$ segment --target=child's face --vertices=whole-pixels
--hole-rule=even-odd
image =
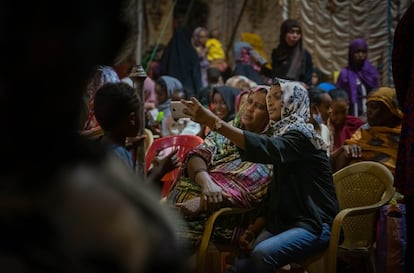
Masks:
[[[346,100],[341,99],[332,102],[332,111],[330,115],[331,122],[336,126],[340,126],[344,124],[346,124],[345,123],[349,108],[349,105]]]
[[[321,100],[318,106],[318,109],[321,115],[324,122],[326,123],[329,117],[332,110],[332,100],[331,96],[327,93],[325,93],[320,96]]]
[[[216,92],[215,92],[213,96],[213,111],[220,119],[224,119],[228,116],[229,112],[227,106],[222,97],[220,93]]]
[[[157,84],[155,84],[155,95],[156,93],[157,104],[160,104],[164,102],[168,99],[167,92],[161,85]]]

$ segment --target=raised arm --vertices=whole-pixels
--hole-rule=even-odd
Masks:
[[[201,104],[196,98],[192,97],[191,102],[183,100],[181,102],[186,105],[187,108],[182,111],[186,114],[190,115],[192,120],[201,124],[208,126],[212,130],[217,132],[226,137],[240,148],[243,149],[245,148],[244,134],[243,130],[232,126],[222,120],[209,110],[203,106]]]

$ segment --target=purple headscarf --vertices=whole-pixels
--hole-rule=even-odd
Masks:
[[[357,38],[359,39],[355,39],[350,43],[348,53],[348,66],[342,69],[336,84],[337,87],[347,90],[351,103],[357,103],[358,99],[357,85],[356,83],[358,77],[366,88],[368,92],[379,87],[379,76],[377,70],[369,61],[367,57],[362,65],[358,65],[355,63],[353,55],[357,49],[363,47],[368,53],[368,46],[365,40],[361,38]]]

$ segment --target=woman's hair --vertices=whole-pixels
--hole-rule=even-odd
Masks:
[[[328,94],[330,95],[333,101],[344,100],[349,104],[349,97],[346,91],[340,88],[338,88],[331,90]]]
[[[317,87],[313,87],[308,90],[308,93],[310,101],[310,106],[317,105],[319,105],[321,101],[321,96],[326,93],[323,89]]]
[[[280,31],[279,43],[284,46],[288,47],[287,43],[286,42],[286,34],[294,27],[300,28],[298,29],[301,31],[302,31],[301,27],[298,21],[293,19],[287,19],[281,24]],[[301,44],[302,38],[297,42]]]
[[[121,82],[119,83],[109,83],[105,84],[96,92],[95,99],[94,107],[95,115],[99,123],[104,130],[111,130],[117,127],[122,118],[126,117],[132,112],[139,110],[141,104],[135,92],[135,89],[126,83]]]

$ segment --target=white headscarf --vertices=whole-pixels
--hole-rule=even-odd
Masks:
[[[300,132],[308,138],[317,150],[323,149],[324,143],[322,139],[314,129],[313,125],[308,122],[310,115],[310,106],[308,92],[300,82],[291,81],[275,78],[274,81],[278,81],[281,87],[282,92],[281,97],[282,102],[281,105],[281,120],[272,124],[274,131],[274,136],[280,136],[292,131],[296,131]]]

